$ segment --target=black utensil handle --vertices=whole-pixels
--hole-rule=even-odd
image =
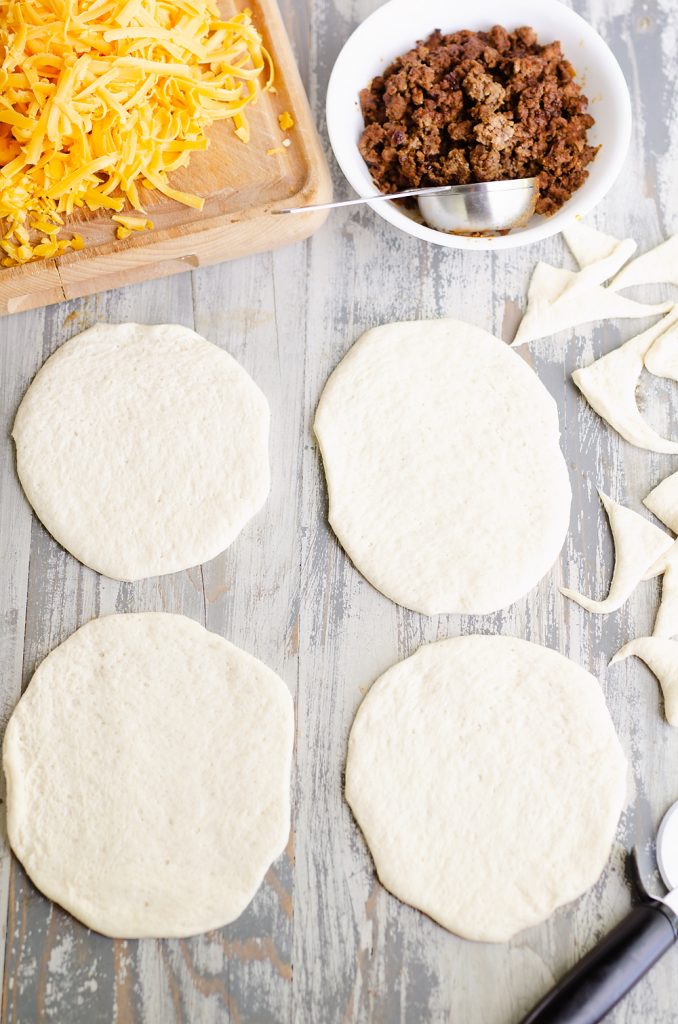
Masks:
[[[520,1024],[598,1024],[673,944],[678,937],[678,917],[664,904],[658,901],[640,903],[579,962],[574,966],[546,996],[524,1019]]]

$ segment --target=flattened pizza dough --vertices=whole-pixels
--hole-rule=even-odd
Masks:
[[[103,617],[82,627],[44,659],[9,721],[3,747],[10,845],[37,887],[92,929],[113,937],[185,936],[220,927],[238,917],[255,894],[269,865],[285,849],[290,827],[289,780],[294,729],[292,700],[284,683],[259,661],[182,615],[132,614]]]
[[[478,328],[453,319],[390,324],[370,331],[360,338],[330,377],[319,402],[315,425],[328,483],[330,524],[355,565],[377,589],[398,603],[422,613],[487,613],[508,605],[529,591],[553,565],[567,533],[571,495],[567,469],[559,447],[559,425],[555,403],[531,369],[503,343]]]
[[[596,881],[606,863],[625,801],[626,762],[598,684],[590,674],[556,652],[518,639],[494,636],[466,636],[425,646],[381,676],[360,706],[350,734],[346,775],[346,796],[371,851],[380,880],[398,898],[423,911],[450,930],[468,939],[499,942],[546,919],[557,907],[578,897]]]
[[[132,580],[175,572],[209,560],[225,549],[265,501],[269,488],[268,440],[269,410],[265,397],[235,359],[190,330],[178,325],[99,324],[62,345],[36,375],[18,410],[13,430],[19,476],[28,500],[49,532],[81,562],[114,579]]]

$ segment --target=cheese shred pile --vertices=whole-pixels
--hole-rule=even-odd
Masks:
[[[118,238],[150,225],[144,213],[143,189],[156,189],[173,200],[201,210],[204,200],[171,187],[168,175],[189,162],[192,152],[208,148],[207,128],[217,120],[230,119],[240,140],[250,141],[245,109],[273,79],[272,64],[247,10],[224,21],[214,0],[0,0],[0,263],[10,266],[84,247],[80,236],[61,239],[66,217],[81,208],[121,214],[127,201],[142,217],[118,218]]]

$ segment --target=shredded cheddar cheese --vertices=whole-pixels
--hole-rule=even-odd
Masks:
[[[282,131],[287,131],[293,128],[295,124],[294,118],[292,116],[287,110],[278,115],[279,126]]]
[[[272,87],[272,64],[247,10],[228,20],[221,17],[215,0],[0,0],[0,257],[5,267],[83,247],[82,237],[62,238],[66,217],[82,207],[121,214],[127,201],[141,216],[116,216],[118,238],[148,227],[139,186],[158,191],[179,202],[201,210],[203,199],[170,186],[170,172],[187,165],[193,152],[208,148],[207,130],[216,120],[231,119],[237,136],[249,142],[249,126],[244,112],[262,87],[262,73],[268,68],[268,80],[262,88]]]

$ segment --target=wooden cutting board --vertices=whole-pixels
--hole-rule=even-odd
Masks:
[[[210,146],[206,151],[193,154],[190,165],[171,176],[173,186],[206,198],[202,212],[187,208],[155,192],[149,192],[147,210],[155,228],[117,241],[114,224],[106,212],[79,212],[67,221],[85,240],[85,249],[56,258],[0,270],[0,314],[17,312],[207,265],[296,242],[312,234],[325,220],[327,211],[291,216],[270,216],[271,209],[331,201],[331,184],[328,169],[276,0],[247,0],[256,26],[261,33],[275,68],[275,92],[264,92],[248,110],[252,140],[246,145],[235,136],[230,122],[218,122],[209,130]],[[284,134],[280,129],[277,115],[288,110],[295,120],[295,127]],[[224,0],[223,9],[226,16],[242,8],[229,0]],[[283,138],[289,138],[290,147],[282,147]]]

